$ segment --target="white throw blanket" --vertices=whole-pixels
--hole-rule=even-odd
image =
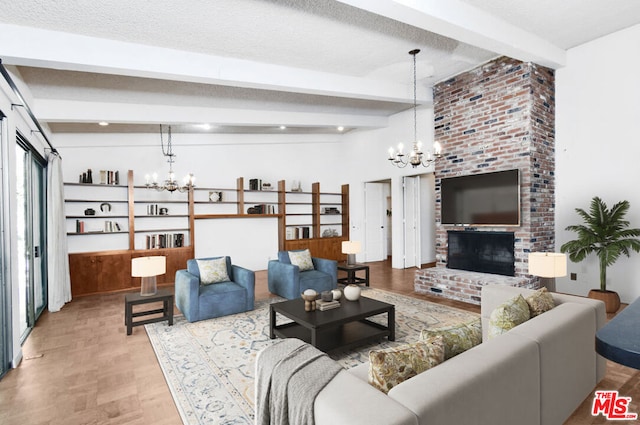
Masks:
[[[328,357],[325,353],[306,343],[297,339],[284,339],[278,341],[260,353],[256,362],[256,425],[314,425],[314,412],[313,407],[316,396],[326,385],[342,368],[338,363]]]

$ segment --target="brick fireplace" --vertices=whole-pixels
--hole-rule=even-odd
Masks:
[[[554,220],[555,113],[554,76],[553,70],[537,65],[502,57],[477,68],[438,84],[434,88],[434,114],[435,140],[442,144],[446,157],[437,162],[435,171],[436,193],[436,267],[417,271],[415,277],[415,291],[478,304],[482,285],[496,283],[535,288],[539,286],[538,279],[527,274],[527,256],[529,252],[554,250]],[[440,183],[442,178],[507,170],[520,169],[520,226],[484,226],[473,228],[441,224]],[[482,232],[505,232],[514,234],[514,276],[508,276],[447,268],[448,258],[448,231],[470,231]]]

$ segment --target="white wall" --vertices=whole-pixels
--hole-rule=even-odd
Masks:
[[[178,178],[189,172],[196,174],[196,186],[234,188],[238,177],[244,177],[246,186],[250,178],[260,178],[275,185],[278,180],[302,180],[302,190],[309,191],[313,182],[320,182],[321,191],[339,192],[342,184],[350,184],[350,231],[352,240],[363,240],[364,220],[364,185],[365,181],[391,180],[394,216],[393,229],[402,229],[402,175],[432,174],[432,168],[407,168],[400,170],[390,165],[387,159],[388,146],[403,142],[408,146],[413,136],[413,111],[405,111],[390,118],[388,127],[376,130],[353,132],[342,135],[215,135],[173,134],[173,144],[176,161],[174,169]],[[88,168],[93,170],[108,169],[119,170],[123,177],[129,169],[134,170],[135,185],[144,185],[144,175],[156,170],[161,178],[168,168],[161,152],[159,134],[68,134],[55,134],[54,144],[63,157],[63,170],[65,181],[76,182],[80,174]],[[196,257],[227,254],[232,256],[234,262],[255,270],[264,270],[269,259],[275,257],[277,250],[277,224],[276,219],[198,220],[196,224]],[[433,113],[431,107],[418,110],[418,133],[426,147],[433,143]],[[81,242],[89,244],[83,251],[102,250],[100,239],[83,236]],[[393,253],[403,253],[401,232],[394,232],[392,241]],[[434,258],[425,258],[425,263],[435,259],[433,247],[423,247],[422,251]],[[423,203],[433,203],[431,191],[423,190]],[[393,267],[402,267],[402,256],[394,256]]]
[[[564,243],[574,238],[575,233],[565,231],[566,226],[579,223],[579,218],[574,209],[578,207],[588,210],[592,196],[600,196],[609,206],[625,198],[632,204],[627,218],[633,228],[640,228],[640,191],[636,188],[640,178],[639,160],[640,156],[640,81],[638,77],[640,36],[640,24],[569,50],[567,57],[567,66],[556,72],[556,251]],[[623,257],[608,270],[608,289],[618,292],[623,302],[631,302],[640,296],[640,254],[632,253],[630,258]],[[557,291],[583,295],[590,289],[599,288],[599,271],[596,257],[592,256],[582,263],[568,263],[568,273],[577,273],[577,281],[570,281],[569,277],[557,279]]]
[[[388,127],[375,130],[354,132],[345,136],[349,142],[344,153],[352,161],[344,172],[350,186],[351,239],[364,241],[364,182],[390,180],[392,203],[392,268],[403,268],[403,227],[402,176],[433,174],[433,166],[414,168],[410,166],[399,170],[388,162],[388,148],[402,142],[405,146],[405,152],[410,148],[413,138],[413,110],[408,110],[390,117]],[[423,143],[425,150],[433,144],[433,108],[424,107],[418,109],[417,117],[418,121],[417,131],[418,137]],[[423,225],[423,238],[429,240],[431,248],[422,246],[423,262],[435,261],[435,234],[428,235],[424,233],[426,229],[434,229]],[[421,200],[426,203],[434,203],[434,194],[422,187]]]
[[[279,180],[286,180],[288,189],[292,180],[301,180],[303,191],[310,191],[312,182],[320,182],[321,191],[340,192],[341,185],[345,183],[344,177],[335,171],[345,169],[345,158],[341,154],[345,140],[341,136],[255,135],[211,135],[173,134],[173,150],[176,155],[174,170],[178,179],[190,172],[195,174],[197,187],[235,189],[237,177],[243,177],[247,189],[250,178],[260,178],[276,187]],[[153,134],[57,134],[54,142],[63,157],[63,170],[65,181],[76,182],[80,174],[88,168],[93,170],[108,169],[120,171],[122,183],[126,183],[127,170],[133,170],[135,185],[145,184],[145,174],[157,171],[162,180],[169,169],[161,151],[159,133]],[[252,218],[248,219],[218,219],[196,220],[195,256],[230,255],[234,263],[255,270],[266,270],[268,260],[276,257],[278,245],[277,219],[273,218]],[[127,240],[118,235],[70,237],[70,250],[77,246],[76,241],[84,245],[81,251],[95,251],[104,249],[105,238],[120,238],[121,249],[127,249]],[[251,205],[251,198],[262,194],[245,195],[247,206]],[[167,195],[163,197],[180,196],[178,193]],[[274,204],[278,199],[273,192]]]

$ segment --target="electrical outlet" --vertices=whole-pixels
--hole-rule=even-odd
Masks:
[[[577,280],[577,273],[571,273],[570,276],[570,280],[575,281]]]

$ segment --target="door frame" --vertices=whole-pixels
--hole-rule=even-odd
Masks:
[[[0,379],[11,369],[12,352],[13,348],[12,327],[12,319],[11,286],[9,281],[8,262],[5,257],[5,253],[9,252],[6,235],[7,231],[5,208],[8,204],[9,188],[8,167],[8,157],[6,154],[8,136],[6,119],[6,115],[0,109],[0,158],[2,158],[0,165],[0,186],[3,194],[0,198],[0,235],[2,235],[0,242]]]
[[[33,272],[28,274],[26,301],[27,328],[20,336],[20,343],[24,342],[30,333],[39,317],[46,307],[48,297],[47,282],[46,241],[47,236],[46,213],[46,173],[47,161],[33,147],[21,133],[16,131],[16,148],[23,148],[26,154],[25,167],[25,190],[28,191],[26,198],[26,218],[28,223],[26,227],[26,238],[27,242],[25,248],[29,254],[27,261],[29,270],[34,270],[34,242],[33,225],[34,221],[33,182],[33,176],[34,166],[38,166],[40,170],[40,186],[39,231],[40,237],[38,243],[40,247],[40,273],[42,282],[43,300],[41,308],[37,309],[35,305],[35,295],[36,285]]]
[[[386,260],[388,254],[387,244],[388,242],[387,230],[388,222],[386,213],[387,209],[387,197],[385,193],[384,185],[389,185],[388,181],[372,181],[364,183],[365,207],[365,215],[364,244],[365,262]],[[368,193],[371,193],[367,188],[375,184],[381,187],[378,205],[375,208],[378,214],[374,214],[379,219],[373,224],[369,218],[371,213],[368,208]],[[379,232],[382,240],[381,245],[383,258],[371,258],[371,242],[368,236],[372,232]],[[375,225],[374,229],[370,228]]]

